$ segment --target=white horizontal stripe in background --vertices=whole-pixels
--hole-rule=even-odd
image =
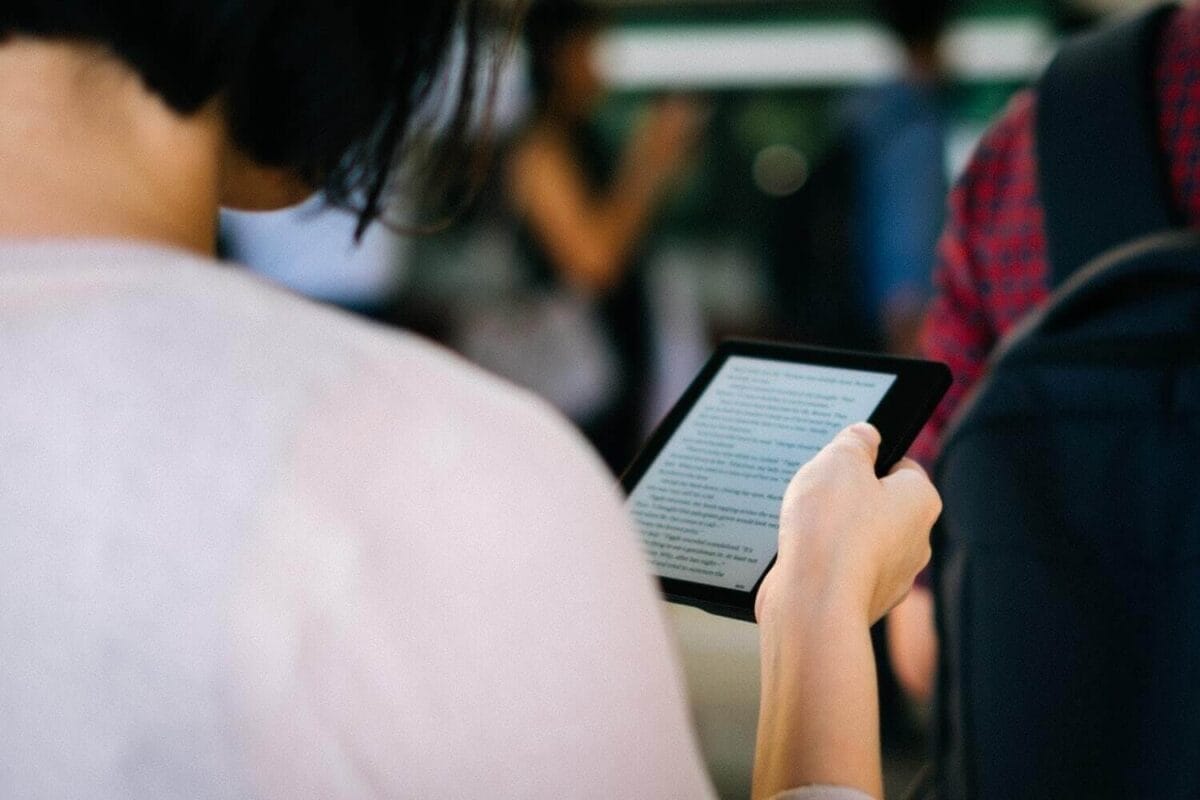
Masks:
[[[897,74],[902,64],[902,52],[896,41],[878,27],[867,23],[793,23],[726,26],[688,25],[618,29],[606,35],[598,54],[601,72],[614,87],[623,89],[760,87],[769,85],[822,86],[867,83]],[[954,78],[967,81],[1025,81],[1037,75],[1054,51],[1055,38],[1047,25],[1033,17],[961,22],[950,29],[943,44],[948,69]]]

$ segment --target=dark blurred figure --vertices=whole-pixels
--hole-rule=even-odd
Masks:
[[[876,0],[874,11],[904,47],[905,63],[898,77],[859,91],[844,99],[837,108],[834,144],[814,169],[809,182],[783,204],[776,258],[785,336],[824,344],[914,353],[921,314],[930,292],[930,274],[947,191],[943,73],[937,45],[952,12],[952,0]]]
[[[946,131],[942,66],[937,46],[952,11],[952,0],[876,0],[877,13],[903,44],[906,58],[905,71],[899,78],[865,91],[846,103],[847,129],[859,159],[856,191],[858,224],[856,242],[864,272],[867,309],[889,350],[900,353],[913,353],[923,308],[930,293],[930,275],[948,187],[945,166]]]
[[[1151,5],[1147,0],[1052,0],[1047,4],[1050,18],[1058,32],[1069,35],[1084,31],[1094,26],[1107,15],[1131,10],[1138,5]]]
[[[1200,5],[1188,2],[1067,43],[1034,89],[1017,95],[982,140],[951,196],[922,346],[928,356],[950,364],[956,382],[911,451],[917,459],[932,463],[945,503],[934,559],[941,645],[938,672],[939,798],[1197,798],[1200,792],[1200,509],[1192,457],[1200,440],[1196,334],[1200,293],[1195,231],[1200,225],[1200,194],[1196,154],[1200,149]]]
[[[513,150],[508,181],[512,204],[521,221],[520,248],[532,281],[545,287],[581,296],[592,304],[596,324],[614,358],[607,388],[593,410],[576,419],[615,473],[623,470],[639,445],[644,423],[643,409],[652,360],[651,320],[642,275],[644,237],[671,183],[684,166],[699,129],[700,114],[691,103],[675,98],[658,101],[618,154],[606,147],[593,126],[593,115],[606,94],[595,66],[595,43],[606,22],[597,9],[567,0],[550,0],[533,5],[525,26],[536,106],[534,119]]]

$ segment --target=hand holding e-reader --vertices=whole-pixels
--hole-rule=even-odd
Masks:
[[[950,385],[951,375],[944,364],[920,360],[755,342],[731,341],[723,343],[621,478],[649,559],[668,599],[732,617],[753,620],[756,594],[777,553],[780,509],[785,490],[798,469],[831,441],[838,432],[854,422],[869,421],[882,435],[875,473],[883,476],[899,461]]]

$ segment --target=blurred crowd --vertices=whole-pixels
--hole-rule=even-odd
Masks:
[[[630,91],[614,98],[603,73],[603,47],[618,19],[609,9],[566,1],[533,4],[517,54],[497,77],[496,151],[488,182],[453,230],[430,238],[377,229],[355,244],[352,218],[314,200],[300,209],[272,214],[225,212],[222,231],[225,254],[309,296],[433,336],[488,368],[542,395],[576,421],[617,474],[719,337],[739,335],[911,353],[929,284],[933,244],[941,223],[947,181],[949,88],[937,45],[952,12],[950,4],[878,3],[878,22],[893,33],[901,56],[892,75],[870,85],[835,87],[794,99],[811,134],[788,135],[795,109],[777,112],[785,131],[746,157],[731,132],[753,91]]]
[[[964,9],[950,0],[877,0],[870,23],[886,33],[895,59],[871,80],[810,87],[679,87],[616,89],[605,82],[603,50],[622,17],[611,9],[568,0],[534,3],[513,57],[496,76],[496,125],[478,134],[494,138],[494,163],[487,180],[452,230],[431,236],[377,227],[355,241],[353,217],[314,200],[299,209],[274,214],[224,213],[221,239],[227,256],[316,299],[430,336],[554,404],[581,428],[615,475],[620,473],[718,339],[732,334],[919,356],[947,193],[984,126],[1025,80],[1009,76],[971,94],[946,59],[945,33]],[[892,617],[891,645],[899,687],[886,660],[880,661],[885,721],[896,735],[910,735],[932,693],[936,656],[929,593],[918,590]],[[1084,27],[1112,9],[1099,4],[1047,4],[1046,19],[1060,33]]]
[[[374,229],[357,241],[351,216],[314,199],[298,209],[267,214],[223,212],[221,240],[225,255],[308,296],[431,336],[492,370],[540,394],[578,423],[615,473],[620,472],[718,339],[738,335],[915,355],[949,186],[990,116],[1036,71],[967,92],[944,58],[946,29],[970,3],[877,0],[866,7],[891,48],[889,64],[876,76],[808,86],[641,87],[615,92],[605,81],[605,46],[622,19],[617,7],[564,0],[534,3],[514,52],[485,78],[496,81],[492,124],[477,132],[494,146],[486,182],[445,234],[412,236],[421,226]],[[1046,3],[1044,17],[1061,31],[1073,30],[1125,5],[1090,1]],[[421,198],[411,199],[415,219],[421,216]]]

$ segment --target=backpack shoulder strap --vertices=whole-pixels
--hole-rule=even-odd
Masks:
[[[1167,170],[1158,135],[1159,122],[1154,77],[1160,30],[1176,7],[1168,4],[1065,43],[1038,84],[1036,131],[1039,186],[1045,214],[1052,285],[1057,287],[1079,267],[1114,246],[1146,234],[1183,225],[1173,206]]]

